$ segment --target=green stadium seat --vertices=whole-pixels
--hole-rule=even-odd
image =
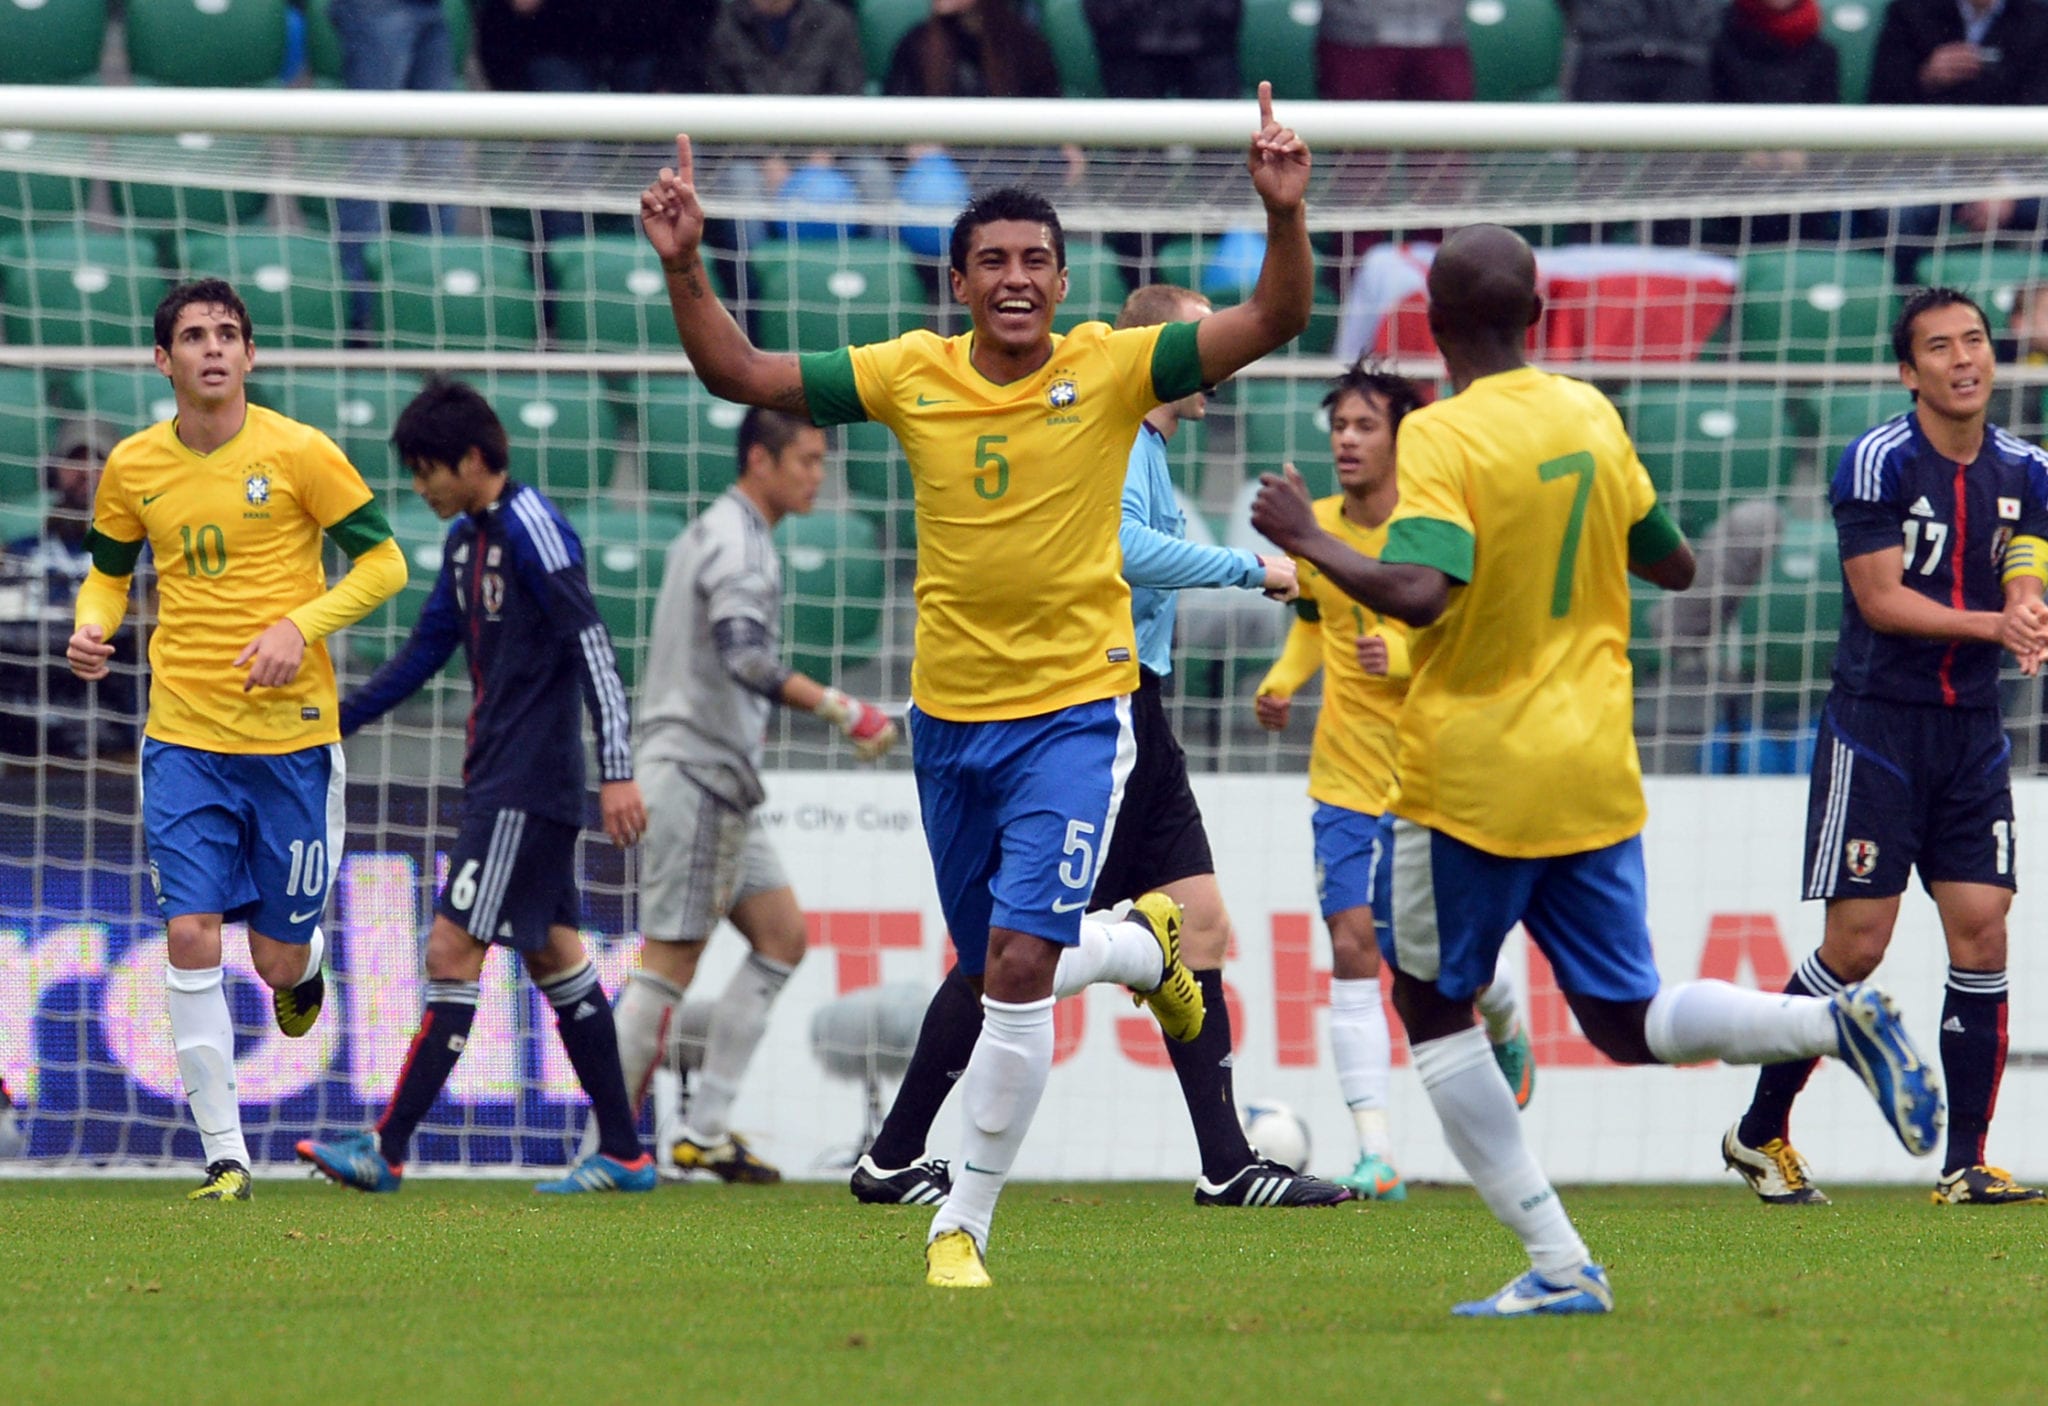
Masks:
[[[416,623],[438,577],[449,524],[441,520],[408,488],[379,496],[395,538],[407,558],[408,582],[401,592],[342,633],[351,663],[366,666],[379,665],[398,651]],[[458,677],[462,669],[462,651],[458,648],[443,671],[443,677]]]
[[[109,190],[116,213],[134,220],[168,228],[191,226],[222,230],[259,222],[270,202],[267,192],[223,189],[210,186],[110,181]],[[174,171],[212,149],[216,140],[208,134],[194,132],[168,137],[128,134],[115,137],[110,153],[114,170]]]
[[[1086,19],[1082,0],[1042,0],[1040,7],[1040,27],[1052,50],[1064,97],[1101,98],[1104,93],[1093,32]]]
[[[1466,34],[1474,71],[1475,97],[1481,101],[1512,102],[1534,101],[1554,92],[1559,84],[1566,30],[1557,0],[1470,0],[1466,7]]]
[[[409,476],[388,440],[399,413],[419,389],[422,380],[417,373],[363,368],[346,370],[305,368],[267,369],[260,363],[248,386],[251,400],[321,430],[336,442],[372,488],[381,494],[411,495]],[[258,325],[259,348],[263,329]]]
[[[62,84],[97,76],[100,68],[107,21],[107,0],[49,0],[27,4],[18,1],[0,6],[0,84]]]
[[[859,0],[857,5],[861,48],[871,89],[879,93],[888,72],[896,46],[911,30],[931,17],[930,0]]]
[[[301,7],[305,18],[305,43],[307,66],[316,82],[323,85],[340,85],[343,75],[342,47],[330,15],[331,0],[305,0]],[[464,0],[442,0],[449,32],[452,64],[455,74],[461,75],[471,46],[473,26],[469,4]]]
[[[69,160],[77,173],[68,175],[22,169],[17,164],[0,171],[0,236],[15,233],[30,223],[72,221],[90,206],[92,172],[101,165],[91,137],[78,134],[0,130],[0,150],[13,162]]]
[[[178,256],[174,261],[181,277],[221,276],[233,283],[249,309],[258,349],[270,346],[328,348],[342,346],[347,325],[343,281],[332,241],[315,235],[257,228],[228,234],[180,230]]]
[[[817,679],[833,681],[845,667],[871,656],[879,636],[888,575],[873,524],[862,514],[819,510],[806,516],[786,516],[774,531],[784,564],[784,653],[789,665]]]
[[[1935,250],[1919,267],[1919,281],[1926,286],[1946,286],[1966,292],[1986,308],[1996,330],[2007,326],[2018,292],[2031,285],[2048,283],[2048,258],[2038,249],[2011,248],[1988,244],[1955,244]]]
[[[907,553],[915,547],[915,514],[914,491],[907,462],[891,430],[871,422],[848,425],[836,430],[847,487],[855,508],[873,521],[890,553]]]
[[[246,87],[272,83],[280,77],[287,49],[287,0],[145,0],[125,6],[125,30],[129,65],[137,81],[188,87]]]
[[[854,238],[845,240],[771,241],[756,245],[750,263],[754,279],[756,340],[763,348],[778,351],[828,351],[843,346],[887,340],[909,328],[926,324],[928,300],[910,257],[891,239]]]
[[[568,512],[608,485],[619,444],[616,409],[595,375],[576,372],[487,372],[461,375],[489,400],[508,432],[511,476],[539,488]]]
[[[499,350],[537,346],[542,321],[531,253],[498,241],[450,236],[428,237],[394,236],[368,247],[370,268],[379,285],[376,294],[380,323],[391,346],[440,350],[467,348]]]
[[[149,341],[153,311],[167,286],[156,270],[156,253],[146,240],[135,234],[89,233],[76,224],[30,226],[0,240],[0,323],[10,344],[56,347],[69,345],[132,346]]]
[[[1314,101],[1318,96],[1315,44],[1321,7],[1312,0],[1244,0],[1238,46],[1239,67],[1247,92],[1255,92],[1260,80],[1271,81],[1275,99]]]
[[[48,511],[48,501],[43,494],[17,499],[0,497],[0,545],[41,533]]]
[[[1752,250],[1741,255],[1735,344],[1739,358],[1804,362],[1836,361],[1869,363],[1890,360],[1889,331],[1896,300],[1886,259],[1877,253],[1843,249],[1800,248]]]
[[[1319,498],[1338,491],[1329,443],[1329,418],[1321,403],[1326,387],[1319,382],[1265,378],[1236,380],[1224,394],[1226,400],[1236,399],[1240,442],[1244,453],[1246,477],[1279,472],[1283,464],[1291,462],[1301,472],[1313,495]]]
[[[1833,527],[1825,518],[1789,519],[1765,579],[1744,603],[1739,616],[1743,641],[1742,659],[1751,676],[1765,684],[1764,705],[1775,710],[1794,708],[1807,713],[1825,692],[1842,618],[1842,584]]]
[[[1052,329],[1064,334],[1086,320],[1113,323],[1130,288],[1118,256],[1108,246],[1087,240],[1069,240],[1066,250],[1069,278],[1068,296],[1056,313]]]
[[[675,348],[676,334],[663,273],[649,245],[637,235],[596,235],[550,243],[545,254],[553,300],[556,344],[566,349],[640,352]],[[714,293],[726,295],[714,270],[708,268]]]
[[[1839,93],[1841,102],[1855,104],[1867,103],[1870,71],[1878,38],[1889,0],[1822,0],[1824,39],[1836,49],[1839,62]]]
[[[0,500],[15,501],[40,500],[46,489],[42,475],[43,463],[51,442],[52,416],[39,371],[24,367],[0,367]]]
[[[666,513],[593,506],[569,514],[583,545],[588,580],[612,642],[623,679],[629,690],[634,684],[648,642],[668,546],[685,525],[681,518]]]
[[[691,519],[736,480],[736,436],[747,407],[713,397],[695,377],[648,377],[632,391],[645,486],[664,505]]]
[[[1810,439],[1812,456],[1822,485],[1830,480],[1844,450],[1863,432],[1911,408],[1911,402],[1902,385],[1889,380],[1875,383],[1847,383],[1803,388],[1793,393],[1797,398],[1792,407]]]
[[[151,366],[132,369],[96,368],[72,380],[65,399],[69,409],[104,420],[125,436],[172,417],[177,409],[169,380]]]
[[[1796,439],[1787,421],[1785,395],[1776,387],[1691,380],[1675,384],[1644,384],[1620,398],[1620,406],[1638,452],[1662,500],[1689,534],[1705,531],[1732,498],[1779,494],[1788,486],[1796,466]]]

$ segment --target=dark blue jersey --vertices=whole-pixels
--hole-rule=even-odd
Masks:
[[[2048,534],[2048,454],[1991,425],[1974,463],[1957,464],[1934,449],[1910,411],[1863,433],[1842,454],[1830,491],[1842,560],[1894,547],[1903,548],[1904,584],[1942,605],[1960,610],[1999,611],[2004,605],[2001,569],[2007,546],[2015,534]],[[1864,620],[1844,577],[1843,621],[1832,675],[1836,688],[1855,696],[1951,707],[1995,707],[2002,650],[1998,644],[1931,640],[1877,632]]]
[[[341,730],[346,736],[408,698],[440,669],[460,644],[465,652],[474,693],[464,767],[466,802],[470,809],[516,809],[573,824],[582,823],[585,777],[580,707],[587,707],[598,728],[600,771],[604,781],[632,779],[628,704],[610,640],[588,585],[580,540],[558,509],[537,490],[509,481],[500,497],[482,512],[458,518],[448,532],[437,582],[404,648],[341,704]]]

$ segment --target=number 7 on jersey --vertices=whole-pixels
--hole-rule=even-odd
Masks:
[[[1590,452],[1580,451],[1540,463],[1538,473],[1545,484],[1569,476],[1578,480],[1561,548],[1554,584],[1550,611],[1552,618],[1561,618],[1569,612],[1580,540],[1596,467],[1596,460]]]

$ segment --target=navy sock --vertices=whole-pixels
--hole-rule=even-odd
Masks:
[[[380,1150],[386,1161],[395,1167],[404,1165],[413,1132],[431,1108],[465,1046],[476,1012],[480,987],[476,981],[428,981],[423,1019],[410,1047],[391,1100],[377,1127]]]
[[[1758,1149],[1773,1139],[1788,1138],[1790,1109],[1818,1065],[1818,1060],[1810,1059],[1766,1065],[1760,1070],[1751,1105],[1740,1121],[1738,1137],[1747,1146]],[[1786,994],[1827,997],[1842,989],[1845,984],[1822,960],[1817,950],[1804,960],[1784,987]]]
[[[626,1093],[611,1006],[600,987],[595,967],[587,962],[579,968],[538,984],[557,1014],[559,1037],[581,1084],[589,1098],[599,1131],[599,1152],[620,1161],[631,1162],[643,1155],[635,1118]]]
[[[1233,1033],[1220,969],[1193,972],[1204,996],[1205,1014],[1202,1029],[1194,1040],[1182,1042],[1162,1037],[1180,1084],[1197,1140],[1203,1176],[1213,1183],[1224,1182],[1255,1160],[1242,1129],[1234,1099],[1231,1062]]]
[[[1938,1039],[1949,1112],[1944,1174],[1985,1163],[1985,1143],[2005,1065],[2008,1035],[2007,975],[2005,971],[1970,971],[1950,966]]]
[[[885,1169],[905,1168],[923,1157],[930,1128],[972,1054],[979,1037],[983,1014],[982,1002],[966,976],[956,967],[943,981],[928,1006],[913,1053],[895,1099],[868,1154]]]

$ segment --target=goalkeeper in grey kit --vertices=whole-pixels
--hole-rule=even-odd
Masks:
[[[635,763],[649,810],[642,846],[641,959],[617,1001],[615,1016],[627,1093],[637,1107],[666,1048],[679,1003],[717,922],[728,918],[752,948],[713,1008],[701,1067],[672,1156],[676,1166],[737,1182],[776,1182],[780,1173],[730,1133],[732,1099],[767,1023],[769,1007],[805,951],[805,921],[782,867],[754,811],[765,799],[760,773],[768,714],[777,705],[813,713],[842,730],[863,759],[878,759],[895,744],[898,729],[880,710],[786,667],[780,657],[781,574],[771,529],[785,516],[810,512],[825,474],[826,435],[803,418],[758,408],[749,410],[738,431],[738,480],[668,548],[642,685]]]

